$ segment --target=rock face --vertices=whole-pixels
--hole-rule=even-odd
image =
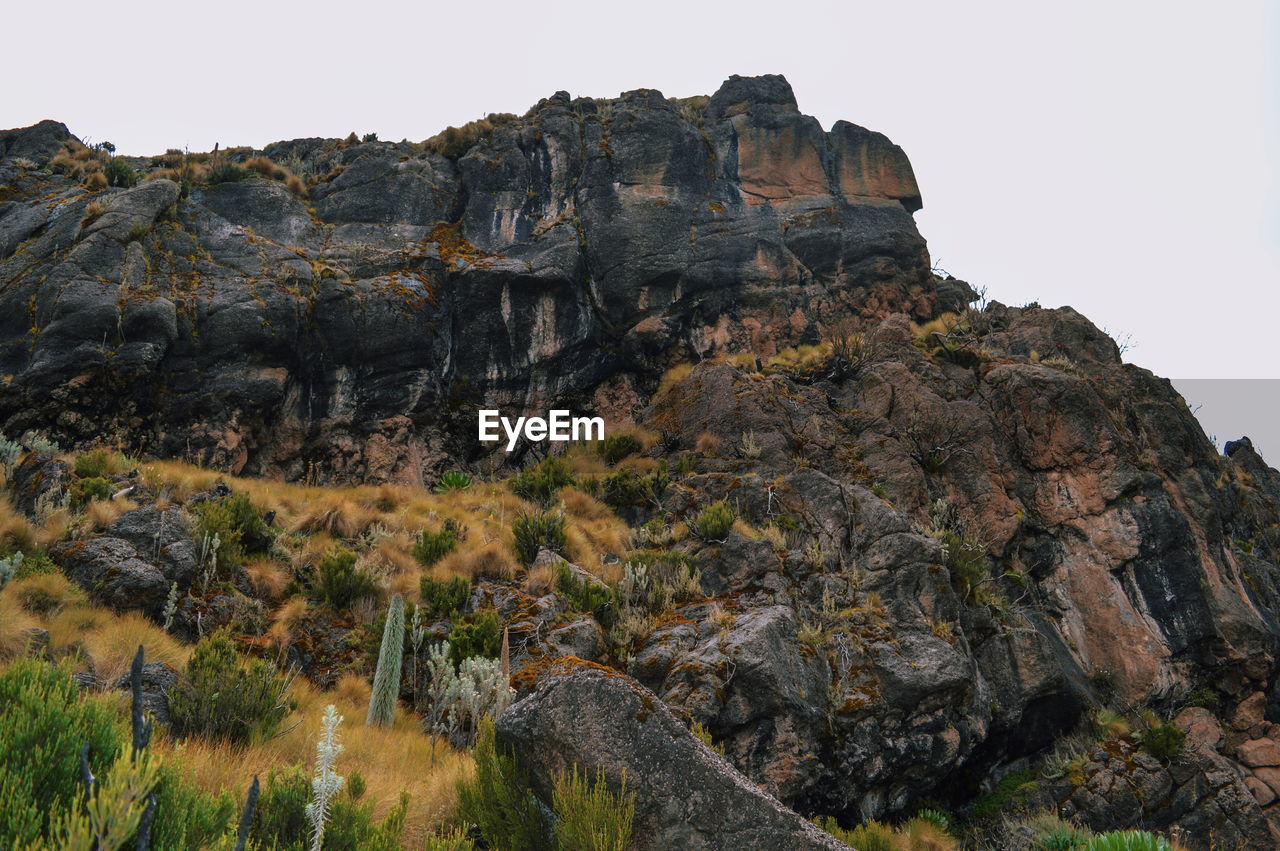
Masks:
[[[1220,457],[1170,383],[1122,361],[1115,343],[1074,310],[971,305],[969,285],[935,278],[911,216],[921,199],[905,155],[881,135],[841,122],[828,131],[800,112],[783,78],[731,78],[712,98],[674,101],[645,89],[607,101],[551,96],[520,118],[498,118],[432,146],[306,139],[269,145],[266,154],[316,178],[304,202],[276,181],[255,178],[189,190],[163,178],[97,194],[34,167],[66,133],[49,126],[0,133],[0,432],[46,431],[65,445],[115,440],[141,454],[189,457],[234,472],[323,481],[413,480],[475,459],[473,409],[482,404],[513,414],[555,405],[638,425],[655,439],[635,468],[653,477],[652,498],[623,507],[653,561],[690,570],[659,611],[578,613],[545,580],[553,555],[538,557],[543,582],[486,578],[474,584],[469,610],[494,609],[507,629],[519,700],[498,725],[547,793],[550,772],[573,762],[636,783],[638,835],[652,847],[832,847],[792,810],[853,821],[897,815],[926,797],[963,810],[1012,772],[1038,772],[1038,800],[1098,827],[1184,828],[1188,847],[1267,847],[1280,814],[1280,481],[1244,438]],[[154,506],[123,515],[101,538],[55,544],[53,557],[99,601],[157,614],[173,581],[186,591],[196,566],[191,536]],[[68,470],[55,456],[28,452],[9,477],[17,506],[33,519],[65,499]],[[1156,759],[1133,734],[1094,735],[1089,720],[1106,706],[1141,724],[1140,707],[1187,730],[1186,750]],[[182,601],[175,626],[189,635],[224,623],[261,633],[267,611],[240,594]],[[347,629],[303,623],[313,680],[327,684],[353,650]],[[742,522],[714,541],[686,533],[705,506],[723,501]],[[686,733],[685,721],[704,724],[740,775]],[[1079,771],[1053,770],[1054,749],[1079,745]],[[777,358],[780,348],[823,339],[841,348]]]
[[[535,692],[512,706],[500,717],[497,728],[500,743],[514,750],[521,765],[530,772],[536,794],[548,803],[551,799],[551,777],[576,765],[591,778],[601,769],[610,788],[619,789],[625,773],[627,788],[635,793],[634,841],[638,851],[675,848],[698,849],[784,848],[793,849],[842,849],[848,847],[812,825],[760,789],[691,734],[653,694],[619,673],[568,657],[542,680]]]
[[[323,175],[306,204],[273,180],[254,179],[216,185],[180,198],[178,185],[164,178],[91,196],[66,178],[24,171],[5,186],[0,203],[0,374],[0,431],[47,429],[65,445],[115,437],[138,450],[196,458],[237,472],[346,480],[418,480],[444,463],[445,450],[474,452],[474,406],[543,411],[550,402],[622,418],[669,363],[728,350],[771,351],[819,338],[825,326],[849,316],[933,315],[935,298],[925,246],[911,218],[921,199],[907,157],[884,136],[841,121],[829,132],[800,111],[785,79],[731,78],[710,100],[672,101],[650,89],[598,101],[559,93],[447,157],[407,144],[299,140],[270,146],[265,153]],[[58,134],[42,126],[0,134],[0,153],[25,151]]]

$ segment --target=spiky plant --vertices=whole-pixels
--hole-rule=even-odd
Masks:
[[[456,490],[464,490],[468,488],[472,485],[473,481],[472,477],[464,472],[456,471],[451,471],[443,474],[434,488],[435,493],[445,493]]]
[[[333,769],[337,758],[344,749],[339,737],[338,728],[344,717],[337,714],[335,706],[330,704],[325,709],[321,724],[322,730],[317,746],[316,766],[312,782],[313,798],[305,807],[305,814],[311,826],[311,840],[310,851],[322,851],[325,829],[332,800],[343,788],[346,780]]]
[[[403,596],[397,594],[391,600],[382,639],[367,717],[367,724],[371,726],[387,726],[392,723],[399,693],[403,656],[403,646],[405,625]]]

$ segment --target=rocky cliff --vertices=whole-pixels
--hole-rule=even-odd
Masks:
[[[309,203],[271,179],[234,180],[183,190],[161,170],[134,188],[87,192],[79,182],[39,171],[68,136],[52,121],[1,136],[6,155],[0,213],[0,370],[5,376],[0,418],[7,433],[44,427],[68,444],[108,439],[161,455],[183,455],[238,472],[345,480],[419,480],[457,452],[474,452],[472,411],[481,403],[511,410],[542,410],[551,400],[626,420],[668,364],[727,351],[770,352],[819,339],[823,326],[849,315],[930,317],[937,307],[925,246],[909,214],[921,205],[911,168],[903,152],[881,135],[841,121],[828,132],[799,109],[782,77],[729,80],[713,98],[677,102],[645,89],[612,100],[572,99],[562,92],[439,153],[408,143],[301,140],[231,154],[229,165],[261,152],[310,176]]]
[[[968,285],[935,277],[911,215],[922,201],[904,153],[881,135],[841,121],[827,132],[801,112],[782,77],[732,78],[711,98],[674,101],[646,89],[605,101],[553,95],[521,117],[494,117],[429,145],[307,139],[223,154],[232,164],[263,156],[309,178],[300,188],[269,177],[203,183],[156,167],[145,183],[97,191],[45,169],[69,139],[53,122],[0,135],[0,414],[6,434],[40,429],[70,446],[113,441],[142,454],[192,459],[233,473],[314,480],[419,482],[478,459],[473,416],[479,402],[517,412],[564,404],[655,435],[636,467],[592,486],[636,531],[637,547],[697,568],[698,594],[648,612],[615,588],[618,612],[599,611],[565,626],[566,602],[499,578],[479,581],[467,609],[495,608],[516,641],[520,698],[497,727],[542,783],[566,753],[613,776],[645,770],[648,744],[627,750],[616,734],[660,740],[677,719],[703,724],[735,768],[769,794],[761,796],[688,741],[671,748],[768,818],[754,828],[815,839],[777,804],[850,822],[896,815],[929,800],[966,813],[985,795],[1010,811],[1048,807],[1095,827],[1180,828],[1191,847],[1270,847],[1280,815],[1280,570],[1280,477],[1243,441],[1220,457],[1170,383],[1121,360],[1114,342],[1071,308],[977,306]],[[711,821],[668,839],[715,845],[707,835],[751,829],[724,800]],[[650,776],[637,817],[658,832],[672,804]],[[665,706],[657,721],[633,730],[622,715],[653,697]],[[737,526],[696,532],[706,510],[728,505]],[[617,677],[546,660],[576,656],[629,674]],[[102,563],[66,559],[90,587]],[[1186,732],[1185,748],[1151,744],[1173,730]],[[1135,729],[1120,733],[1099,712],[1129,718]],[[599,706],[571,732],[576,707]]]

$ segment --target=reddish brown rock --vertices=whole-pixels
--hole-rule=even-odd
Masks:
[[[1248,734],[1255,739],[1263,733],[1264,716],[1266,708],[1266,695],[1259,690],[1239,704],[1231,720],[1231,726],[1234,731]]]
[[[1248,776],[1244,778],[1244,782],[1257,801],[1260,806],[1266,807],[1276,799],[1276,792],[1264,782],[1253,776]]]
[[[1216,752],[1222,744],[1223,732],[1220,724],[1208,709],[1201,707],[1192,707],[1182,711],[1172,721],[1187,733],[1186,742],[1187,747],[1208,752]]]
[[[1280,766],[1280,743],[1268,738],[1244,741],[1237,748],[1237,758],[1239,762],[1251,768],[1270,767]]]

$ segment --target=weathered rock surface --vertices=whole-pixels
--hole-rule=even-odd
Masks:
[[[449,158],[406,144],[302,140],[270,146],[266,153],[326,177],[310,189],[312,208],[272,180],[255,179],[198,189],[180,200],[177,185],[164,178],[91,196],[65,177],[23,172],[6,185],[0,209],[0,356],[0,430],[46,429],[65,445],[117,438],[134,449],[190,457],[243,473],[311,474],[338,480],[416,480],[440,468],[445,450],[474,452],[472,407],[541,411],[552,401],[615,418],[628,416],[637,395],[673,361],[747,347],[766,353],[800,342],[816,342],[824,325],[850,315],[934,314],[934,295],[926,250],[911,216],[921,199],[907,157],[883,135],[841,121],[829,132],[799,111],[788,83],[776,77],[731,78],[705,107],[641,89],[607,101],[556,94]],[[40,127],[0,134],[0,156],[45,147],[57,134]],[[104,208],[96,220],[81,222],[91,201]]]
[[[172,586],[176,583],[179,595],[185,595],[193,580],[198,563],[198,553],[181,510],[172,506],[162,509],[153,506],[140,508],[124,513],[99,536],[88,540],[59,541],[51,547],[50,554],[68,576],[87,591],[95,601],[121,611],[139,610],[157,618],[161,615]]]
[[[921,199],[905,155],[882,136],[841,122],[827,132],[800,111],[782,78],[731,79],[708,101],[672,101],[645,89],[603,102],[558,94],[444,155],[407,144],[306,139],[269,146],[267,154],[316,177],[307,205],[276,182],[256,178],[183,192],[168,179],[98,194],[17,161],[61,143],[56,126],[0,140],[0,432],[40,429],[68,445],[113,439],[144,454],[193,458],[234,472],[335,481],[414,480],[475,458],[473,409],[480,403],[514,413],[557,405],[651,430],[672,480],[649,503],[626,507],[698,571],[701,585],[621,641],[612,637],[609,611],[569,618],[566,598],[545,587],[488,578],[475,583],[468,611],[492,607],[507,627],[521,696],[500,727],[541,779],[569,760],[644,784],[640,834],[655,847],[799,847],[824,841],[751,784],[800,812],[854,820],[895,815],[926,795],[962,809],[1009,771],[1036,769],[1100,707],[1147,708],[1187,729],[1187,752],[1157,761],[1129,740],[1089,743],[1082,777],[1047,781],[1044,800],[1098,827],[1183,827],[1188,847],[1266,847],[1280,812],[1280,479],[1244,438],[1220,457],[1170,383],[1122,361],[1115,343],[1074,310],[990,305],[933,334],[911,324],[973,301],[968,284],[935,278],[911,216]],[[51,548],[64,570],[104,603],[158,613],[171,582],[190,583],[195,545],[157,509],[123,515],[101,538]],[[350,627],[305,617],[288,657],[326,685],[357,657]],[[32,518],[64,497],[69,471],[54,457],[29,453],[9,477],[19,508]],[[176,623],[191,634],[224,622],[255,634],[266,612],[240,593],[211,600],[184,599]],[[861,344],[811,367],[767,362],[781,348],[833,336],[860,329]],[[724,499],[744,522],[717,540],[674,536],[705,506]],[[748,783],[690,739],[677,719],[704,724]],[[619,675],[553,661],[572,654],[623,668],[654,695]],[[655,397],[659,374],[676,362],[692,365]],[[711,814],[684,824],[692,800]]]
[[[534,693],[510,707],[497,722],[499,742],[514,749],[519,763],[530,772],[536,794],[549,803],[553,774],[576,765],[592,778],[601,769],[610,788],[619,789],[625,774],[628,789],[636,793],[634,837],[636,849],[736,849],[751,848],[838,849],[847,847],[780,804],[695,738],[652,693],[628,678],[610,670],[569,659],[543,679]]]

